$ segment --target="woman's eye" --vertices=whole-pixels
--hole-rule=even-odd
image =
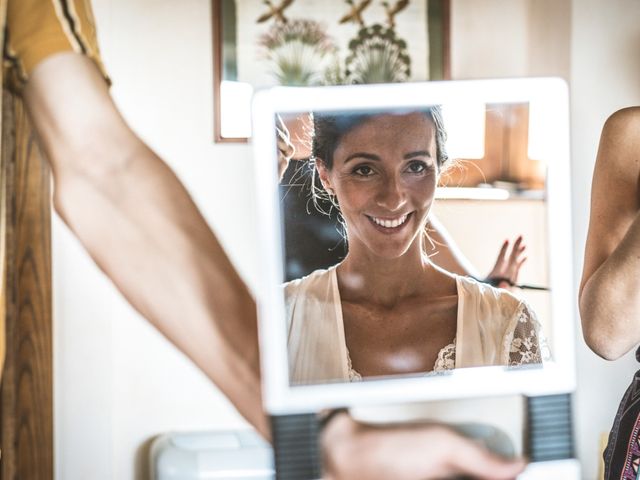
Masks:
[[[428,170],[430,168],[429,167],[425,162],[421,161],[414,161],[410,162],[407,168],[410,173],[416,173],[414,174],[422,173]]]
[[[372,168],[370,166],[366,165],[363,165],[356,167],[353,171],[354,174],[362,176],[369,176],[373,174],[374,172]]]

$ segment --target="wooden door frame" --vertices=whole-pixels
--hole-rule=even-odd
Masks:
[[[5,277],[4,288],[5,308],[6,354],[0,394],[0,446],[2,453],[0,464],[0,479],[5,480],[27,479],[31,480],[50,479],[54,477],[53,416],[52,288],[51,281],[51,192],[49,167],[41,156],[21,99],[5,91],[3,95],[2,116],[2,167],[4,178],[3,200],[5,204]]]

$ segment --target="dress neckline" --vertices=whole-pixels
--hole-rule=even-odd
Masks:
[[[461,281],[461,276],[456,274],[452,274],[456,282],[456,293],[458,298],[456,316],[456,334],[452,343],[448,344],[439,351],[433,369],[422,373],[425,375],[430,375],[441,371],[450,370],[457,366],[457,357],[459,333],[461,329],[461,320],[463,308]],[[362,380],[362,375],[353,368],[352,362],[346,340],[341,299],[337,278],[337,265],[330,267],[331,282],[336,300],[336,315],[339,334],[343,350],[343,372],[350,381],[358,381]]]

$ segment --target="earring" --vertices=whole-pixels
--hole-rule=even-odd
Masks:
[[[332,188],[328,188],[326,189],[327,193],[331,196],[334,196],[335,194],[334,190]]]

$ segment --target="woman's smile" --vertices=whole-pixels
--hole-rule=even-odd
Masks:
[[[409,224],[409,220],[413,213],[413,212],[393,217],[379,217],[364,214],[370,221],[373,227],[380,232],[387,234],[394,234],[399,232],[405,228]]]

